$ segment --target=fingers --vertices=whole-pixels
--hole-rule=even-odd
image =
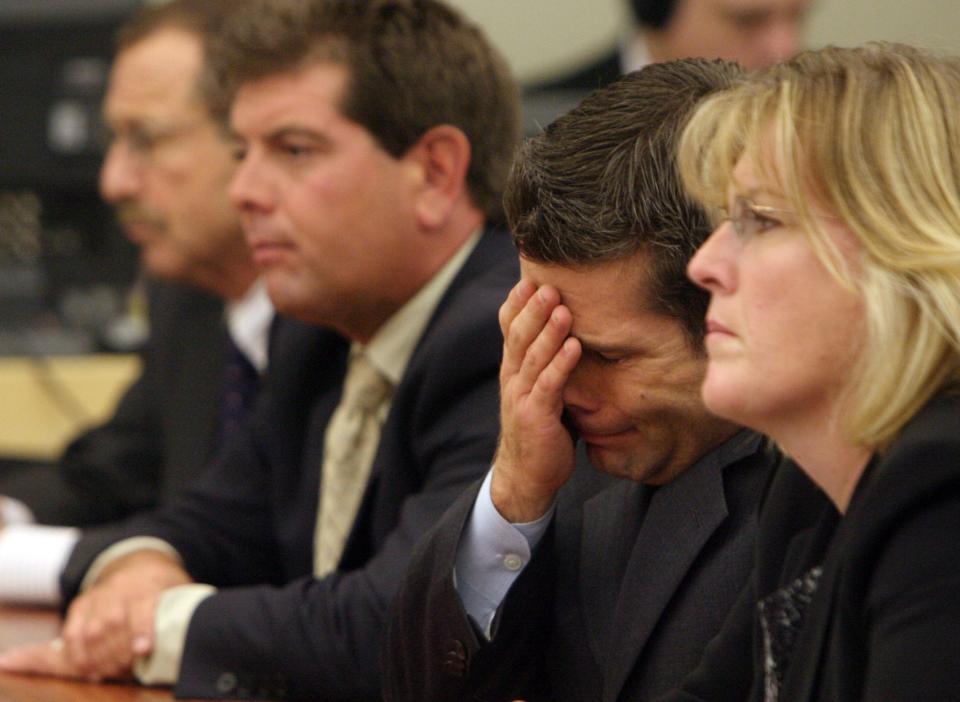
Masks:
[[[65,653],[63,640],[58,638],[48,642],[17,647],[6,652],[0,657],[0,670],[6,672],[54,676],[74,678],[83,677],[69,662]]]
[[[512,300],[504,305],[504,320],[509,321],[501,377],[501,435],[494,463],[491,497],[499,513],[511,522],[532,521],[545,513],[559,488],[569,477],[574,465],[574,450],[571,436],[562,422],[563,396],[564,388],[581,355],[581,342],[569,336],[572,326],[571,311],[561,303],[557,289],[544,285],[531,296],[519,311],[515,309],[527,291],[517,290]]]
[[[500,328],[504,338],[504,350],[501,369],[501,375],[507,377],[514,375],[519,368],[527,345],[518,336],[520,330],[515,328],[515,320],[526,308],[538,290],[531,282],[523,279],[514,287],[501,307],[499,313]]]
[[[580,341],[568,337],[572,322],[571,314],[566,307],[560,305],[554,308],[549,318],[528,348],[517,376],[519,391],[528,393],[536,409],[558,414],[562,408],[562,391],[568,377],[579,358]]]
[[[144,657],[152,652],[154,644],[154,627],[157,607],[159,600],[159,594],[138,600],[133,603],[130,609],[129,626],[131,637],[131,652],[134,658]]]
[[[63,630],[66,657],[89,680],[101,680],[107,678],[127,678],[136,659],[152,652],[154,640],[154,619],[159,598],[166,589],[192,582],[182,566],[165,553],[144,549],[125,556],[110,564],[102,573],[94,586],[74,601],[69,610]]]
[[[72,666],[89,680],[101,680],[125,675],[132,667],[134,658],[133,635],[130,623],[130,603],[124,600],[117,600],[93,590],[77,600],[69,611],[63,632],[66,655]]]
[[[543,286],[527,299],[526,304],[513,316],[508,328],[504,346],[504,357],[501,370],[501,381],[505,383],[514,382],[517,393],[526,394],[532,388],[538,376],[547,366],[558,351],[572,326],[572,318],[568,309],[561,305],[559,293],[550,286]],[[515,302],[522,298],[526,291],[520,290]]]
[[[538,373],[535,383],[530,393],[530,401],[543,412],[558,412],[562,410],[562,397],[563,389],[580,359],[582,352],[582,348],[579,340],[573,337],[566,337],[561,339],[560,348],[554,352],[548,365]]]
[[[515,317],[523,308],[532,295],[536,292],[536,286],[530,281],[526,279],[521,279],[510,292],[507,298],[501,306],[499,312],[499,318],[500,326],[504,339],[507,337],[510,325]]]

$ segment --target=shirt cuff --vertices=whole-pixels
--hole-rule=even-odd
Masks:
[[[79,537],[79,530],[68,527],[57,527],[25,524],[21,525],[10,525],[0,530],[0,600],[25,604],[57,606],[61,599],[59,579],[62,570]]]
[[[95,584],[107,566],[123,557],[140,550],[153,550],[169,555],[182,565],[182,558],[173,546],[159,538],[151,537],[132,537],[118,542],[107,548],[96,557],[84,576],[81,585],[81,591],[85,591]]]
[[[203,600],[217,592],[213,586],[201,584],[188,584],[171,588],[163,593],[159,599],[154,621],[155,628],[153,649],[150,655],[137,660],[134,665],[134,673],[139,682],[148,685],[173,685],[178,678],[189,624],[196,608]]]
[[[555,504],[540,518],[532,522],[512,524],[502,517],[494,505],[490,492],[492,469],[483,482],[458,547],[454,571],[454,583],[467,614],[474,620],[489,640],[492,635],[492,624],[496,613],[514,582],[528,563],[532,552],[546,531],[555,510]]]

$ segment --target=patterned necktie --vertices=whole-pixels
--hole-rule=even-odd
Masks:
[[[341,400],[333,414],[326,430],[314,548],[314,575],[320,578],[336,569],[346,541],[356,517],[368,480],[379,441],[382,422],[385,417],[384,402],[392,391],[391,383],[360,353],[351,356]]]

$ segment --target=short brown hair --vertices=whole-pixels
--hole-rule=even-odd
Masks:
[[[509,177],[504,204],[517,246],[523,256],[539,262],[571,266],[588,265],[645,253],[650,263],[647,304],[653,311],[680,319],[694,348],[701,349],[708,295],[688,280],[685,271],[688,260],[710,232],[707,216],[683,192],[675,163],[675,145],[689,115],[702,97],[726,87],[740,74],[736,65],[727,62],[690,59],[648,66],[589,95],[581,104],[549,125],[542,133],[523,143]]]
[[[217,73],[220,111],[224,118],[237,88],[243,83],[317,62],[330,61],[346,67],[349,77],[341,114],[366,128],[389,154],[399,158],[430,128],[444,123],[460,129],[470,141],[472,154],[466,181],[474,203],[492,219],[501,220],[503,185],[520,132],[518,88],[505,61],[477,28],[454,10],[436,0],[275,0],[253,2],[234,14],[210,57]]]

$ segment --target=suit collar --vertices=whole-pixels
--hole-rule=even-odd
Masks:
[[[240,299],[227,302],[225,307],[226,327],[232,341],[258,373],[263,374],[268,365],[270,332],[275,315],[274,307],[267,293],[264,278],[258,278]]]

